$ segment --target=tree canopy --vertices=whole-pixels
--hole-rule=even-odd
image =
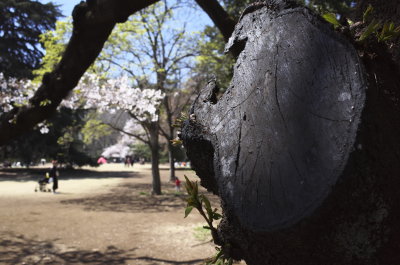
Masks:
[[[4,0],[0,2],[0,52],[1,56],[0,61],[0,70],[6,77],[10,76],[20,78],[31,78],[33,69],[39,67],[41,58],[43,57],[43,53],[39,45],[39,36],[43,33],[54,28],[56,20],[61,14],[57,6],[51,3],[43,4],[35,1],[25,0]]]

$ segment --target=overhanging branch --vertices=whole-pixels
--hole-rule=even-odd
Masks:
[[[123,22],[132,14],[158,1],[159,0],[138,0],[134,1],[124,0],[104,0],[102,1],[96,1],[82,2],[74,8],[73,14],[73,33],[65,52],[60,62],[51,73],[45,74],[41,85],[27,106],[22,107],[2,115],[0,122],[0,145],[3,145],[12,139],[31,129],[40,122],[50,117],[54,112],[60,103],[77,84],[84,73],[97,57],[102,49],[105,42],[110,34],[116,23]],[[52,102],[44,107],[39,104],[45,100]]]

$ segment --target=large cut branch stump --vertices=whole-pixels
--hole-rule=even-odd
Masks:
[[[250,264],[360,264],[386,264],[377,262],[386,250],[395,255],[386,247],[396,241],[390,236],[396,234],[390,224],[394,197],[388,197],[384,189],[399,183],[398,165],[387,168],[387,163],[399,162],[399,141],[396,136],[399,127],[391,108],[384,116],[377,114],[380,105],[390,108],[388,104],[376,98],[373,91],[367,93],[367,76],[356,51],[350,43],[333,30],[331,26],[305,8],[283,3],[270,5],[264,4],[248,10],[243,15],[227,45],[227,49],[242,49],[235,66],[233,79],[230,86],[219,100],[215,94],[218,89],[215,80],[211,81],[194,102],[191,111],[191,120],[185,123],[182,134],[187,153],[195,170],[202,180],[202,185],[220,195],[224,211],[224,218],[218,230],[222,241],[231,245],[231,254],[237,258],[243,258]],[[388,126],[394,130],[386,135],[381,146],[377,146],[376,137],[382,137],[382,126]]]

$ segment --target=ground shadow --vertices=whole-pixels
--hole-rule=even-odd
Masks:
[[[127,251],[119,249],[111,245],[104,251],[97,251],[77,250],[77,249],[53,242],[28,239],[20,235],[18,236],[11,233],[2,233],[0,241],[0,264],[34,264],[38,265],[51,264],[55,264],[59,265],[64,264],[75,264],[118,265],[135,262],[141,260],[150,265],[163,264],[203,264],[203,260],[198,259],[183,261],[176,261],[144,256],[140,257],[135,257],[133,253],[136,249],[131,249]]]
[[[176,192],[172,189],[164,188],[163,194],[155,196],[151,195],[151,184],[133,184],[128,183],[116,186],[107,193],[84,198],[65,200],[60,202],[64,204],[78,204],[83,206],[85,210],[96,211],[130,212],[134,213],[135,212],[167,212],[182,209],[184,209],[186,202],[186,194],[180,192]],[[165,184],[166,187],[169,184]]]
[[[11,234],[2,235],[0,241],[0,264],[36,264],[40,265],[45,264],[113,264],[124,264],[129,260],[133,259],[133,257],[124,251],[110,245],[104,252],[96,251],[90,251],[78,250],[50,242],[28,239],[23,236],[16,236]]]
[[[137,260],[145,260],[151,262],[155,262],[153,263],[148,263],[152,265],[156,265],[161,263],[164,264],[171,264],[178,265],[183,264],[181,265],[188,264],[204,264],[204,260],[200,259],[198,259],[187,261],[174,261],[162,259],[148,257],[147,256],[135,258]]]
[[[172,184],[165,182],[163,185],[163,195],[151,195],[151,184],[126,183],[118,185],[107,193],[84,198],[65,200],[60,202],[64,204],[77,204],[83,206],[85,210],[96,211],[131,212],[129,213],[142,212],[150,213],[163,212],[167,212],[179,210],[183,212],[186,206],[187,195],[186,192],[176,192]],[[221,202],[217,196],[210,193],[205,193],[210,200],[212,205],[218,206]]]
[[[179,168],[175,168],[175,171],[188,171],[193,170],[192,168],[188,167],[181,167]],[[160,167],[160,171],[168,171],[170,170],[169,167]]]

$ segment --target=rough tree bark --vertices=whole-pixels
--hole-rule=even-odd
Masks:
[[[242,51],[237,60],[231,85],[219,100],[215,94],[217,88],[213,80],[201,93],[191,108],[191,120],[185,122],[182,132],[182,137],[189,157],[204,186],[221,196],[224,217],[218,229],[223,248],[234,258],[243,259],[249,264],[293,264],[300,265],[325,264],[400,264],[399,185],[400,161],[399,80],[398,69],[379,45],[363,52],[362,62],[351,43],[332,29],[330,25],[306,9],[285,1],[269,1],[273,4],[259,4],[245,11],[226,48],[241,47]]]

